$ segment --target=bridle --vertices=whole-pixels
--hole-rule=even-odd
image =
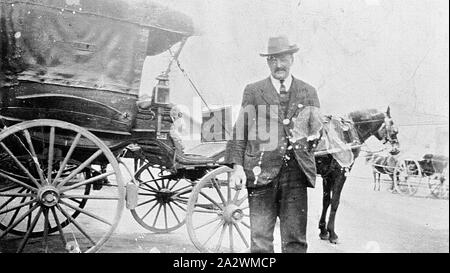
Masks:
[[[383,122],[381,126],[377,130],[374,134],[375,137],[380,140],[384,144],[388,143],[392,146],[390,150],[390,153],[394,154],[398,154],[398,149],[399,143],[397,138],[398,130],[393,124],[393,122],[391,118],[390,118],[388,114],[384,113],[384,118],[381,119],[367,120],[353,122],[355,125],[359,124],[376,123]]]

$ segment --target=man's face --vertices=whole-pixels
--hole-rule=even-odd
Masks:
[[[287,79],[285,78],[289,75],[290,67],[292,66],[293,62],[293,55],[291,54],[284,54],[280,55],[274,55],[267,57],[267,62],[270,69],[272,75],[275,79],[282,80]]]

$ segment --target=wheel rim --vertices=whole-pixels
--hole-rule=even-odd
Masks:
[[[394,183],[396,191],[403,195],[409,195],[411,196],[417,193],[422,177],[419,164],[414,161],[410,160],[403,160],[396,166],[395,171],[395,175],[394,177],[395,183]]]
[[[250,247],[250,233],[248,200],[245,190],[231,186],[229,180],[232,169],[224,166],[216,169],[205,175],[195,186],[188,203],[188,212],[186,216],[186,226],[191,240],[196,247],[201,252],[240,252],[247,251]]]
[[[171,232],[181,227],[185,222],[185,217],[188,199],[193,187],[193,183],[188,180],[179,178],[167,171],[162,167],[149,162],[137,171],[135,175],[136,180],[139,181],[139,194],[138,203],[135,209],[130,210],[133,216],[138,223],[146,229],[156,233],[166,233]]]
[[[13,188],[3,188],[0,193],[0,221],[4,228],[0,235],[2,242],[2,252],[14,251],[19,252],[96,252],[105,243],[117,226],[124,206],[124,185],[117,161],[107,146],[93,134],[78,126],[57,120],[33,120],[14,125],[0,133],[0,152],[12,158],[18,169],[22,178],[16,178],[9,175],[11,170],[0,168],[0,177],[9,184],[17,186]],[[94,170],[94,164],[98,163],[109,164],[110,168],[105,174],[100,171],[91,172],[92,176],[85,176],[79,180],[74,180],[79,174],[88,170]],[[90,193],[91,186],[107,180],[112,181],[111,187],[99,193]],[[21,156],[31,158],[32,166],[24,166],[23,161],[17,158]],[[74,159],[81,163],[68,171],[68,166]],[[42,234],[42,240],[38,242],[29,239]],[[82,144],[95,148],[92,150],[82,150]],[[81,158],[77,157],[82,154],[88,154]],[[14,234],[22,236],[14,239]],[[54,236],[49,236],[53,232],[57,232]]]
[[[448,185],[446,180],[444,176],[442,175],[436,175],[432,177],[428,177],[428,185],[431,195],[435,197],[436,198],[446,198],[448,195]]]

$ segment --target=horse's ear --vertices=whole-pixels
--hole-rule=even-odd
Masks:
[[[391,118],[390,110],[390,106],[388,106],[386,112],[387,117],[390,118]]]

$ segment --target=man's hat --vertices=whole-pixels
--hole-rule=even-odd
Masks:
[[[266,57],[267,56],[282,54],[289,53],[294,53],[298,51],[299,49],[296,44],[291,45],[288,40],[289,39],[285,36],[279,36],[275,37],[270,37],[268,43],[267,53],[260,53],[260,56]]]

